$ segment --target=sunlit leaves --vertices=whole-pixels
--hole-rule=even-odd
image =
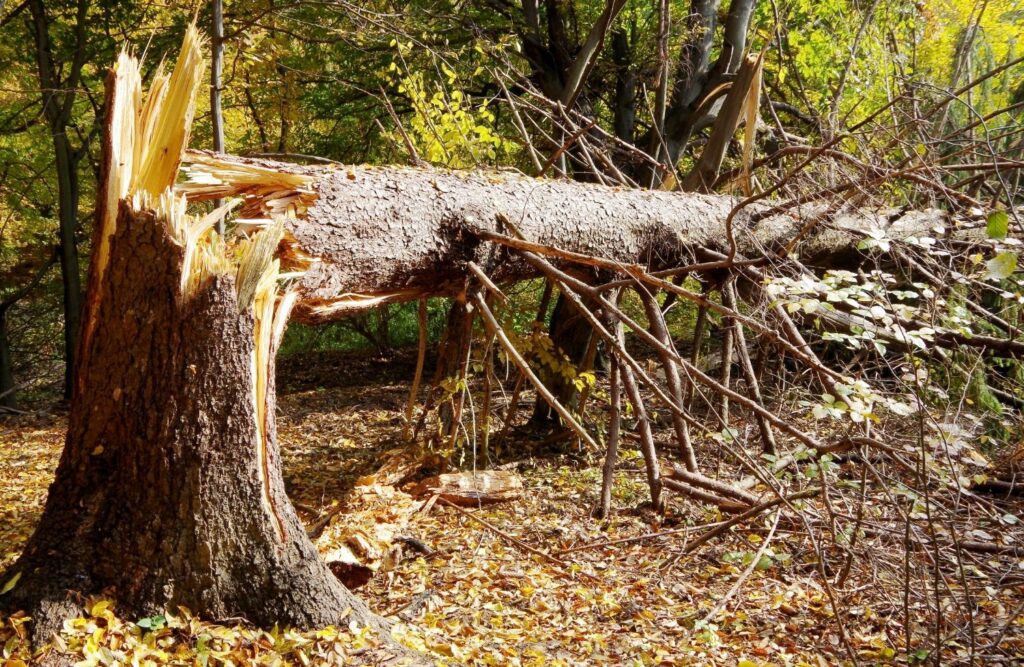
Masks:
[[[387,94],[398,108],[408,107],[411,113],[401,113],[402,128],[394,127],[383,138],[403,151],[407,136],[420,158],[429,163],[454,168],[465,168],[509,163],[519,151],[519,145],[505,137],[509,128],[500,126],[490,98],[474,96],[468,92],[491,80],[489,69],[497,63],[490,54],[503,54],[509,42],[503,38],[484,42],[456,32],[442,44],[395,38],[388,42],[395,55],[379,73]]]
[[[788,312],[810,315],[823,311],[822,316],[841,311],[861,318],[846,329],[826,328],[821,334],[824,339],[841,343],[853,350],[873,347],[879,354],[885,354],[894,341],[921,350],[926,350],[938,331],[936,327],[917,324],[930,320],[927,308],[946,304],[944,300],[936,298],[934,291],[924,283],[901,285],[894,275],[879,271],[863,274],[839,270],[826,271],[820,279],[810,275],[803,275],[798,278],[776,277],[766,286],[769,294],[781,301]],[[947,325],[968,332],[970,320],[949,316]],[[870,244],[889,243],[881,231],[864,240]]]
[[[988,216],[986,223],[986,229],[988,238],[995,240],[1001,240],[1006,238],[1008,232],[1009,218],[1008,214],[1004,211],[995,211]]]
[[[877,249],[883,252],[889,252],[891,248],[890,241],[885,238],[885,230],[881,228],[876,227],[871,229],[867,232],[866,238],[860,241],[857,246],[861,250]]]
[[[496,124],[496,117],[486,100],[476,100],[453,86],[459,83],[458,73],[443,62],[439,63],[441,77],[433,78],[429,76],[430,70],[423,71],[406,69],[403,60],[390,63],[385,77],[411,105],[414,114],[406,120],[406,132],[421,158],[430,163],[453,168],[464,168],[490,164],[506,159],[518,150],[518,145],[501,137]]]
[[[374,650],[381,645],[381,639],[371,630],[353,623],[306,632],[277,628],[258,630],[241,625],[227,626],[202,621],[181,607],[175,614],[144,619],[133,623],[123,618],[113,599],[94,598],[87,601],[84,616],[65,620],[61,632],[52,637],[52,650],[77,667],[132,665],[155,667],[163,665],[198,665],[203,667],[236,665],[335,665],[362,664],[363,659],[373,662]],[[12,667],[34,662],[37,655],[29,647],[25,625],[30,619],[21,614],[5,619],[0,616],[0,663]]]
[[[988,272],[987,278],[998,281],[1008,278],[1013,274],[1017,267],[1017,255],[1013,252],[1002,252],[986,262],[986,267]]]
[[[21,572],[15,572],[0,589],[0,595],[4,595],[14,589],[21,577]]]

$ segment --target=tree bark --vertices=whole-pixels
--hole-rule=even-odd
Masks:
[[[614,118],[613,123],[615,135],[624,141],[632,143],[633,139],[636,112],[635,108],[637,75],[633,68],[633,55],[630,37],[624,28],[620,28],[613,33],[611,42],[612,50],[612,56],[616,72],[615,83],[616,87],[613,108]]]
[[[223,0],[212,0],[211,41],[211,50],[212,54],[211,63],[210,108],[213,151],[221,153],[225,151],[223,118],[221,94],[222,90],[222,77],[224,46]],[[224,236],[224,222],[222,218],[218,225],[218,234]],[[214,206],[219,206],[221,202],[217,202]]]
[[[670,101],[666,110],[663,125],[663,136],[659,137],[652,132],[647,140],[648,153],[657,156],[660,144],[664,142],[667,154],[665,158],[668,164],[675,165],[692,131],[691,116],[694,106],[699,100],[706,87],[710,66],[710,56],[713,44],[720,0],[693,0],[690,4],[690,12],[684,19],[687,37],[680,49]]]
[[[730,5],[723,32],[722,50],[715,68],[717,72],[734,73],[739,68],[745,51],[749,25],[756,0],[731,0]]]
[[[759,85],[760,78],[761,56],[751,55],[744,59],[740,58],[742,63],[717,114],[714,126],[697,162],[681,184],[681,188],[686,191],[711,192],[730,143],[740,123],[745,112],[752,86]]]
[[[563,181],[535,179],[508,172],[464,172],[398,167],[300,167],[267,161],[213,156],[203,152],[190,152],[189,169],[221,179],[223,184],[184,186],[191,200],[205,200],[256,192],[252,180],[263,174],[301,174],[308,178],[309,208],[302,217],[286,220],[289,246],[319,260],[306,272],[301,285],[301,299],[294,316],[305,322],[326,322],[378,303],[415,300],[425,295],[456,295],[464,289],[468,261],[495,266],[490,276],[497,282],[510,282],[536,276],[536,270],[516,256],[500,253],[491,259],[487,235],[502,234],[595,257],[654,270],[686,264],[707,250],[725,254],[729,249],[726,219],[739,200],[728,196],[626,189]],[[867,231],[878,226],[894,239],[931,234],[931,227],[948,221],[947,213],[937,210],[901,212],[863,209],[840,214],[803,235],[799,247],[803,262],[825,262],[835,255],[850,252]],[[805,208],[799,217],[783,213],[753,221],[767,206],[753,204],[735,213],[731,224],[739,257],[759,257],[796,237],[814,212]],[[254,171],[241,182],[231,174],[247,169]],[[252,195],[248,207],[258,207],[259,195]]]
[[[75,236],[77,229],[78,183],[75,161],[71,156],[67,140],[63,136],[63,127],[60,136],[55,134],[54,141],[56,146],[59,199],[59,219],[60,261],[63,293],[64,337],[65,365],[64,394],[66,399],[70,397],[75,380],[74,374],[76,366],[75,352],[80,328],[81,298],[81,283],[78,250]]]
[[[356,619],[380,628],[380,622],[338,582],[321,560],[285,495],[276,440],[272,361],[265,410],[255,410],[254,318],[249,308],[240,314],[233,276],[215,276],[190,299],[181,299],[180,285],[183,251],[151,213],[134,213],[122,203],[101,295],[96,331],[88,348],[81,350],[81,388],[74,394],[66,444],[39,526],[5,580],[20,572],[19,584],[2,601],[12,608],[27,609],[35,620],[35,636],[45,638],[76,610],[69,591],[90,595],[112,587],[120,603],[142,616],[182,605],[207,618],[240,617],[268,628],[274,624],[314,627],[340,622],[350,608]]]
[[[438,407],[436,428],[432,429],[431,441],[441,448],[454,446],[459,434],[460,423],[467,389],[465,385],[469,366],[474,315],[468,310],[465,298],[460,294],[458,298],[451,301],[446,321],[445,333],[436,364],[432,391],[441,395]],[[444,384],[448,384],[448,389],[444,388]]]

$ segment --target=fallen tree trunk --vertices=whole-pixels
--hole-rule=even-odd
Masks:
[[[704,249],[724,253],[729,249],[727,220],[738,202],[726,196],[634,190],[564,181],[540,180],[509,172],[461,172],[399,167],[306,167],[192,151],[185,157],[192,182],[182,188],[194,202],[242,195],[247,200],[242,213],[266,221],[273,212],[298,206],[298,216],[286,220],[292,251],[317,260],[302,278],[300,302],[293,317],[306,322],[325,321],[386,302],[414,300],[424,295],[454,295],[464,290],[470,260],[487,269],[494,280],[505,283],[537,275],[530,265],[483,242],[486,234],[502,234],[599,258],[607,264],[656,270],[693,263]],[[947,214],[936,209],[893,216],[892,211],[859,211],[838,215],[801,240],[802,256],[822,260],[832,254],[849,252],[869,229],[886,228],[892,238],[928,235],[933,227],[947,223]],[[754,220],[766,207],[755,205],[740,210],[731,222],[739,256],[756,257],[784,245],[803,231],[806,222],[799,216],[781,214],[762,220]]]

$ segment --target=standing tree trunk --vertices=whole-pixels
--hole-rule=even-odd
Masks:
[[[139,615],[183,606],[207,618],[243,618],[263,626],[325,627],[347,617],[383,630],[384,624],[341,584],[321,560],[285,494],[276,440],[273,360],[294,293],[278,290],[278,261],[272,257],[280,239],[280,227],[269,229],[227,251],[209,232],[217,215],[197,219],[186,216],[184,199],[172,190],[189,129],[203,66],[199,35],[192,25],[173,75],[157,74],[151,95],[165,95],[166,105],[143,100],[138,62],[123,54],[108,80],[108,119],[84,332],[65,448],[40,521],[23,554],[3,579],[18,583],[1,601],[9,608],[27,610],[35,620],[34,635],[45,640],[76,612],[73,592],[85,595],[111,589],[121,603]]]
[[[4,304],[0,304],[0,407],[12,407],[16,405],[15,384],[13,373],[13,365],[8,332],[7,315],[8,309]]]
[[[223,153],[225,149],[222,104],[221,97],[224,42],[223,5],[222,0],[212,0],[211,45],[212,49],[210,101],[211,124],[214,152]],[[224,232],[224,222],[222,218],[218,224],[217,231],[223,238]],[[218,201],[214,205],[218,208],[222,202]]]
[[[76,351],[81,319],[81,287],[80,268],[76,238],[77,224],[77,210],[79,197],[76,165],[63,129],[52,128],[57,157],[56,163],[59,195],[59,234],[60,260],[63,295],[65,368],[64,385],[64,398],[70,399],[75,382]]]
[[[67,78],[61,79],[61,68],[54,62],[49,35],[49,20],[42,0],[31,0],[28,5],[31,13],[32,30],[35,41],[38,76],[43,96],[43,110],[53,140],[58,190],[59,227],[58,232],[63,289],[64,339],[65,364],[64,397],[69,400],[73,390],[77,365],[75,354],[77,348],[82,304],[80,270],[76,237],[78,218],[79,188],[77,164],[82,154],[73,149],[67,133],[86,55],[85,28],[89,3],[85,0],[78,0],[76,8],[76,22],[74,27],[75,49],[73,61],[67,64]]]
[[[185,302],[179,291],[184,252],[151,213],[135,213],[122,204],[101,294],[92,346],[82,351],[81,390],[74,395],[66,445],[39,526],[12,572],[22,574],[7,603],[29,609],[43,638],[75,612],[66,592],[97,592],[112,586],[120,602],[142,614],[184,606],[208,618],[241,617],[266,627],[276,624],[315,627],[339,622],[349,608],[365,623],[373,619],[363,604],[345,589],[322,562],[285,494],[275,436],[273,367],[267,369],[266,409],[255,410],[255,321],[251,311],[240,312],[234,277],[218,275]]]
[[[432,399],[440,401],[437,411],[437,422],[431,427],[430,440],[441,449],[454,445],[458,437],[467,388],[467,377],[469,368],[474,315],[468,310],[464,293],[451,300],[446,320],[445,333],[439,353],[433,380]]]

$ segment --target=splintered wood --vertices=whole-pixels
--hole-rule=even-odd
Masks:
[[[187,181],[178,187],[192,201],[206,201],[228,197],[242,197],[244,201],[240,214],[243,219],[258,222],[262,219],[282,216],[301,217],[317,198],[312,186],[315,176],[295,170],[282,169],[281,165],[267,166],[257,161],[243,160],[233,157],[229,159],[224,156],[203,151],[192,150],[187,153],[183,170]]]
[[[393,486],[422,468],[424,460],[411,460],[396,449],[384,454],[386,462],[376,474],[360,479],[343,506],[331,511],[316,541],[327,564],[345,585],[351,588],[363,585],[379,573],[388,571],[401,561],[403,544],[410,539],[404,535],[415,514],[421,510],[425,512],[439,499],[465,508],[512,501],[521,498],[524,487],[521,478],[512,472],[497,470],[443,474],[429,478],[418,484],[405,487],[411,494]]]
[[[159,219],[164,220],[172,237],[185,245],[189,229],[184,212],[184,197],[179,204],[172,193],[181,158],[189,139],[194,112],[195,97],[205,69],[202,53],[205,42],[193,24],[186,31],[177,65],[169,77],[160,64],[148,94],[144,94],[139,60],[123,50],[108,77],[107,101],[109,117],[104,138],[109,158],[103,165],[103,179],[97,199],[99,205],[94,240],[97,249],[91,265],[81,349],[87,352],[95,329],[101,296],[99,286],[103,283],[109,258],[111,240],[116,231],[120,201],[129,201],[134,210],[155,208]],[[195,252],[185,253],[190,261]],[[192,248],[200,242],[195,237]]]
[[[346,500],[343,512],[335,512],[316,542],[327,564],[345,585],[351,588],[363,585],[378,572],[386,571],[401,561],[401,539],[415,513],[425,504],[390,485],[371,482],[357,485]]]
[[[314,261],[287,239],[281,219],[304,213],[311,197],[311,177],[274,170],[223,165],[215,156],[207,156],[208,170],[189,170],[190,183],[175,184],[188,146],[197,93],[203,81],[205,42],[194,24],[187,29],[182,49],[171,75],[160,64],[147,93],[143,88],[140,60],[122,51],[111,75],[108,97],[110,118],[106,131],[107,152],[96,235],[97,252],[92,267],[83,350],[94,334],[102,290],[96,288],[104,279],[120,208],[127,204],[134,212],[151,211],[181,249],[180,295],[183,301],[192,298],[217,275],[234,275],[239,311],[253,314],[252,404],[257,426],[255,445],[263,491],[264,508],[276,521],[279,539],[286,540],[284,527],[270,490],[268,434],[273,398],[270,386],[269,370],[296,296],[293,284]],[[236,225],[228,239],[217,235],[215,226],[241,203],[243,214],[255,212],[261,218]],[[240,196],[211,211],[197,214],[189,210],[189,202]],[[216,179],[219,172],[226,180]]]

